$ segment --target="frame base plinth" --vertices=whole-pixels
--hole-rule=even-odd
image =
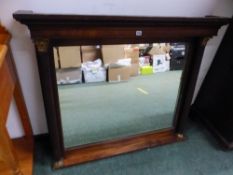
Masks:
[[[54,169],[57,169],[70,166],[84,163],[89,162],[95,160],[101,159],[118,155],[135,151],[143,149],[167,144],[182,141],[185,139],[184,135],[179,133],[175,133],[173,129],[167,129],[167,130],[152,132],[138,135],[127,138],[112,140],[114,141],[109,141],[93,144],[81,146],[66,150],[64,159],[61,161],[55,162],[54,166]]]

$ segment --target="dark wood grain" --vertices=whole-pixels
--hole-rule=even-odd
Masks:
[[[157,146],[176,142],[184,140],[184,137],[180,137],[176,134],[174,132],[172,129],[164,129],[163,131],[146,133],[127,138],[119,139],[112,141],[107,141],[100,143],[88,145],[87,146],[69,150],[67,150],[65,154],[65,158],[63,162],[63,166],[70,166],[75,164],[79,164],[98,159],[107,158],[105,157],[115,156],[120,154],[134,151],[146,148],[149,148]]]
[[[178,104],[176,110],[176,115],[174,119],[174,126],[176,126],[177,133],[178,132],[183,132],[184,126],[185,123],[190,111],[190,105],[191,105],[196,82],[198,75],[199,70],[202,59],[203,53],[207,42],[206,38],[197,38],[190,42],[187,48],[187,56],[184,70],[181,78],[180,91],[180,95],[178,98]]]
[[[220,27],[228,23],[229,19],[225,18],[212,17],[198,18],[168,17],[141,17],[119,16],[97,16],[75,15],[37,14],[30,11],[19,11],[13,14],[14,19],[28,26],[31,36],[35,43],[41,83],[45,106],[51,142],[52,143],[53,155],[55,159],[55,168],[63,167],[116,155],[145,148],[164,144],[182,140],[183,136],[183,129],[185,125],[185,120],[189,114],[190,106],[203,53],[206,44],[209,38],[217,34]],[[188,50],[185,67],[182,77],[173,125],[168,131],[154,131],[139,135],[122,138],[112,141],[106,141],[82,146],[66,150],[64,149],[62,132],[61,117],[56,82],[55,71],[52,52],[52,46],[82,45],[105,44],[120,44],[141,43],[145,42],[152,43],[161,41],[165,42],[186,42]],[[136,31],[141,31],[142,35],[136,35]]]
[[[215,26],[220,26],[229,22],[228,18],[224,18],[214,16],[200,17],[159,17],[137,16],[120,16],[114,15],[116,16],[106,15],[88,15],[66,14],[49,14],[35,13],[31,11],[19,11],[14,12],[13,16],[15,19],[27,25],[44,25],[42,26],[48,25],[52,26],[57,25],[70,27],[71,26],[111,26],[109,27],[116,26],[139,26],[140,23],[142,23],[142,27],[148,26],[152,27],[163,26],[172,26],[170,27],[179,26],[212,26],[217,27]]]
[[[60,113],[60,109],[57,90],[56,82],[55,77],[55,72],[53,63],[53,59],[51,59],[51,56],[49,50],[45,51],[47,52],[39,52],[37,48],[36,47],[37,59],[41,83],[42,90],[44,103],[46,112],[48,126],[51,144],[53,149],[52,148],[54,160],[56,161],[60,160],[60,158],[64,156],[64,150],[63,141],[62,130]],[[50,49],[51,52],[53,50],[51,49]]]

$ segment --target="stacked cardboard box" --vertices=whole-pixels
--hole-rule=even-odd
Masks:
[[[81,83],[82,81],[82,72],[81,68],[62,68],[64,69],[59,69],[56,71],[57,83],[58,84],[68,84]]]
[[[108,69],[108,80],[109,82],[126,81],[129,79],[130,72],[130,68],[127,66],[121,66],[117,64],[118,60],[124,58],[124,45],[103,45],[102,47],[102,51],[103,61],[105,65]]]
[[[131,47],[124,45],[103,45],[102,48],[103,61],[106,67],[107,65],[108,69],[108,78],[110,82],[121,81],[125,81],[129,79],[131,77],[129,76],[134,76],[138,75],[139,71],[139,51],[138,47]],[[130,58],[131,60],[131,64],[126,66],[122,65],[118,65],[117,67],[117,63],[124,58]]]
[[[136,47],[126,47],[124,48],[125,54],[125,58],[131,58],[131,62],[130,75],[133,76],[137,76],[139,73],[139,47],[135,46]]]
[[[57,80],[58,84],[68,84],[82,81],[82,70],[84,74],[85,82],[95,82],[106,81],[106,71],[104,67],[102,67],[102,62],[101,60],[101,65],[97,68],[91,67],[87,67],[89,68],[84,70],[80,68],[84,64],[89,65],[93,64],[92,65],[96,63],[97,59],[101,57],[101,51],[99,46],[68,46],[66,47],[58,47],[53,49],[54,53],[54,58],[55,66],[57,70]]]
[[[53,49],[54,55],[54,60],[56,71],[57,84],[66,84],[81,83],[82,81],[81,61],[80,48],[79,46],[70,46],[68,47],[58,47]]]
[[[101,58],[101,56],[100,47],[98,46],[81,46],[81,51],[82,63],[84,63],[90,61],[94,61],[99,58]]]
[[[102,48],[102,53],[104,65],[108,66],[110,64],[116,63],[118,60],[119,59],[125,58],[124,49],[124,45],[103,45]]]
[[[110,64],[108,68],[108,76],[109,82],[113,82],[128,81],[130,77],[130,70],[129,66],[123,66],[116,64]]]
[[[155,43],[154,42],[153,47],[150,51],[149,53],[152,55],[160,55],[169,53],[171,49],[171,47],[169,43],[159,43],[161,44],[157,43]]]
[[[65,47],[59,47],[59,55],[61,68],[79,67],[81,67],[81,61],[80,46],[69,46]]]

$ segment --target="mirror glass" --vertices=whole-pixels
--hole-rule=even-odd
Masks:
[[[109,140],[128,137],[148,132],[172,127],[174,115],[181,77],[185,61],[185,43],[143,43],[140,44],[102,45],[87,45],[54,47],[53,49],[59,99],[64,141],[65,148],[89,144]]]

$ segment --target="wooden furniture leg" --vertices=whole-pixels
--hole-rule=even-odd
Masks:
[[[0,86],[0,160],[3,160],[0,163],[0,175],[32,175],[33,171],[32,169],[33,167],[33,136],[28,113],[26,107],[23,96],[16,70],[15,66],[9,45],[10,38],[10,34],[0,25]],[[15,139],[11,139],[8,133],[6,125],[11,102],[14,97],[18,110],[19,116],[21,120],[25,135],[24,137],[19,138]]]
[[[12,174],[15,175],[23,175],[21,171],[20,170],[18,160],[17,161],[15,150],[13,148],[13,144],[11,139],[10,138],[6,128],[3,124],[4,124],[2,120],[3,119],[0,115],[0,125],[1,123],[0,132],[0,156],[3,160],[10,168],[12,170]]]
[[[31,138],[33,135],[31,125],[29,121],[29,116],[26,108],[26,104],[25,104],[22,92],[19,82],[18,78],[17,76],[16,81],[14,92],[14,97],[19,114],[22,124],[25,134],[25,136]]]

